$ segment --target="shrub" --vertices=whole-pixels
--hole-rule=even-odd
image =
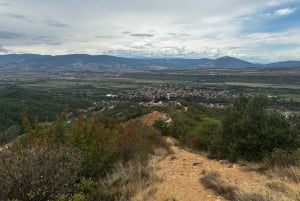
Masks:
[[[74,189],[74,185],[79,179],[79,174],[81,170],[81,163],[82,159],[80,154],[74,150],[66,148],[60,147],[56,149],[25,149],[21,152],[17,152],[10,150],[0,154],[0,197],[5,200],[13,200],[15,199],[24,201],[29,200],[56,200],[56,197],[61,194],[72,194]]]
[[[121,140],[121,159],[126,162],[127,161],[137,158],[142,158],[146,161],[147,160],[150,153],[153,153],[155,146],[159,144],[161,142],[160,139],[160,134],[154,129],[153,128],[141,123],[142,122],[135,121],[131,121],[125,126],[124,131],[124,133]]]
[[[71,125],[66,123],[64,112],[53,124],[46,126],[38,122],[36,117],[33,126],[24,113],[23,120],[26,134],[14,142],[11,149],[0,154],[0,198],[6,200],[57,200],[64,201],[111,200],[126,200],[134,195],[140,184],[142,188],[147,186],[153,172],[151,168],[147,167],[148,156],[154,152],[154,148],[159,145],[166,146],[161,140],[159,132],[153,128],[145,125],[138,121],[131,121],[123,124],[119,124],[109,127],[105,127],[100,123],[96,117],[86,118],[82,115],[75,121]],[[114,179],[117,175],[121,175],[115,181]]]
[[[275,148],[286,150],[294,150],[297,146],[297,139],[298,137],[295,131],[287,121],[284,116],[277,112],[268,110],[268,99],[264,96],[256,96],[252,97],[239,97],[228,110],[226,115],[222,122],[222,131],[216,145],[214,145],[215,149],[214,151],[219,152],[219,154],[214,153],[214,155],[222,155],[229,158],[232,162],[238,159],[242,159],[250,161],[260,161]]]

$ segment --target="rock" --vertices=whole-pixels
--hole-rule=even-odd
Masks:
[[[178,159],[174,156],[173,156],[169,159],[172,160]]]
[[[201,162],[197,162],[193,163],[193,166],[198,166],[202,164]]]
[[[228,164],[228,161],[224,160],[219,160],[220,164]]]

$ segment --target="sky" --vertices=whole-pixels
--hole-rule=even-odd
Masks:
[[[21,53],[28,53],[58,55],[79,53],[84,54],[103,54],[127,57],[167,57],[190,58],[216,58],[224,56],[231,56],[253,62],[262,63],[290,60],[300,60],[300,0],[294,0],[178,0],[51,0],[47,1],[37,0],[0,0],[0,54]]]

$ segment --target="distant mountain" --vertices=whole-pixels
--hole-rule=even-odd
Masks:
[[[267,64],[264,66],[271,67],[300,67],[300,61],[283,61],[285,62],[280,62]]]
[[[239,68],[256,67],[261,67],[261,65],[252,63],[242,60],[232,57],[231,57],[225,56],[227,57],[222,57],[217,59],[213,62],[216,67],[234,68]]]
[[[300,61],[290,61],[274,63],[264,65],[260,64],[256,64],[228,56],[215,59],[201,58],[203,59],[192,59],[170,58],[154,59],[156,58],[127,58],[105,55],[96,55],[78,54],[60,55],[56,56],[32,54],[11,54],[7,55],[0,55],[0,70],[89,70],[112,69],[170,69],[174,68],[179,69],[216,68],[227,68],[231,69],[246,68],[258,68],[281,67],[300,67]]]
[[[33,59],[36,59],[48,57],[47,55],[31,54],[9,54],[7,55],[0,55],[0,61],[21,61]]]

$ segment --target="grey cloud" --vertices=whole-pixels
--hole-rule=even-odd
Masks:
[[[128,31],[124,31],[121,33],[126,34],[130,34],[132,32]]]
[[[4,31],[0,31],[0,39],[18,39],[23,37],[24,35],[19,33],[11,32]]]
[[[186,52],[184,45],[183,47],[167,47],[169,46],[163,48],[169,49],[172,49],[176,51],[177,51],[178,54],[181,54]]]
[[[187,37],[192,36],[189,34],[180,34],[180,36]]]
[[[114,37],[111,35],[96,35],[95,38],[100,39],[110,39]]]
[[[135,49],[139,49],[139,50],[151,48],[153,47],[152,43],[147,43],[143,45],[129,46],[128,47]]]
[[[148,43],[143,46],[152,47],[153,47],[152,43]]]
[[[134,34],[130,34],[131,36],[136,37],[154,37],[154,34],[140,33],[136,33]]]
[[[1,45],[0,48],[0,52],[3,53],[8,53],[9,51],[3,47]]]
[[[60,28],[68,27],[70,25],[57,21],[58,20],[48,19],[45,21],[48,26]]]
[[[6,13],[5,15],[11,18],[17,19],[19,20],[30,21],[34,21],[32,20],[27,17],[23,15],[11,13]]]
[[[177,35],[176,33],[165,33],[168,35],[174,37],[178,36]]]
[[[136,49],[146,49],[148,47],[142,46],[130,46],[131,48]]]
[[[10,4],[8,3],[0,3],[0,6],[10,6]]]
[[[190,35],[191,34],[181,33],[164,33],[167,35],[173,37],[189,37]]]
[[[39,44],[41,43],[51,45],[60,45],[62,44],[62,40],[61,42],[58,38],[51,38],[44,36],[38,36],[34,38],[33,37],[32,43],[34,40],[34,43]]]

